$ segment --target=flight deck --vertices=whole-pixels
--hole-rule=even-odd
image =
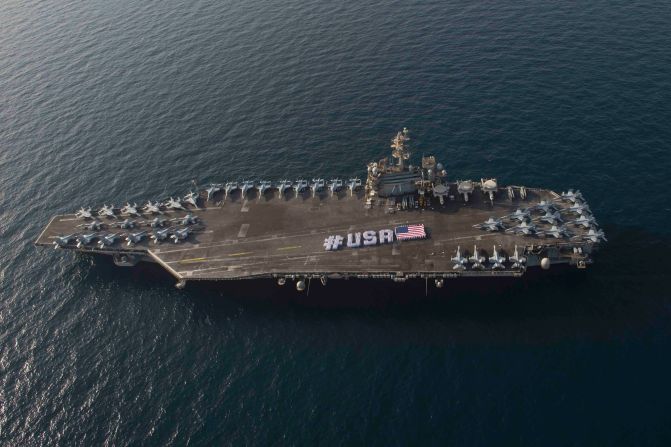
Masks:
[[[483,277],[522,276],[529,267],[547,269],[554,264],[570,264],[582,269],[592,262],[592,253],[605,238],[580,192],[556,193],[546,189],[499,185],[494,178],[477,181],[447,181],[445,170],[431,157],[423,157],[422,168],[405,167],[401,161],[409,158],[402,134],[396,136],[393,155],[400,163],[388,165],[386,159],[369,165],[365,184],[357,179],[339,180],[233,182],[216,184],[185,196],[147,204],[142,208],[130,203],[121,208],[105,205],[96,212],[83,208],[76,213],[55,216],[36,241],[36,245],[113,256],[117,266],[132,266],[141,261],[158,263],[176,278],[178,287],[197,280],[211,281],[275,278],[280,285],[293,280],[300,292],[307,279],[388,278],[398,282],[413,278],[430,278],[441,288],[444,279],[471,276]]]

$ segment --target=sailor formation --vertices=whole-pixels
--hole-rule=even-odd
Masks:
[[[606,239],[581,192],[572,190],[559,194],[547,189],[518,186],[500,186],[495,178],[472,180],[451,180],[445,167],[432,156],[422,156],[420,166],[410,165],[409,132],[405,129],[392,138],[392,156],[368,164],[365,180],[352,178],[243,181],[216,183],[181,196],[146,201],[142,207],[130,201],[121,207],[105,204],[97,208],[83,207],[74,213],[54,216],[35,243],[84,253],[112,256],[118,266],[133,266],[142,261],[158,263],[176,277],[178,288],[193,280],[233,280],[274,278],[281,286],[292,280],[300,292],[315,278],[326,284],[327,279],[352,278],[388,278],[398,282],[417,278],[430,279],[441,288],[445,279],[466,276],[521,276],[530,268],[548,269],[553,265],[564,264],[584,268],[593,261],[593,253]]]

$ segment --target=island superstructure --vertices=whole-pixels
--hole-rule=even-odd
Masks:
[[[179,289],[191,281],[209,281],[275,278],[280,286],[292,281],[298,291],[304,291],[308,282],[318,278],[324,285],[330,279],[357,279],[384,278],[398,282],[420,277],[442,288],[446,280],[467,277],[495,278],[523,276],[529,269],[548,270],[555,264],[584,268],[593,262],[593,254],[606,239],[581,192],[570,190],[560,193],[540,188],[499,184],[495,178],[454,180],[434,156],[421,156],[421,165],[412,165],[407,128],[392,138],[392,157],[369,163],[365,179],[355,178],[239,181],[211,184],[207,188],[139,206],[128,201],[122,208],[106,204],[95,209],[85,207],[74,213],[54,216],[38,238],[35,245],[112,256],[116,265],[132,267],[141,262],[156,262],[176,278]]]

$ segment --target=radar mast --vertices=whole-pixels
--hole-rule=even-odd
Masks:
[[[408,129],[404,127],[402,132],[398,132],[396,136],[392,140],[391,148],[393,148],[392,155],[394,158],[398,159],[398,171],[405,171],[405,160],[408,160],[410,158],[410,154],[409,150],[405,147],[405,143],[411,139],[408,136]]]

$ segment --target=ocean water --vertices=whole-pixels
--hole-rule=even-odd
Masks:
[[[652,1],[453,1],[195,0],[4,0],[0,10],[0,445],[428,445],[667,445],[671,439],[671,322],[669,173],[671,169],[671,3]],[[453,178],[496,176],[500,182],[582,190],[611,240],[586,276],[551,278],[478,297],[465,292],[444,302],[365,309],[321,309],[318,303],[249,303],[233,294],[200,288],[174,289],[172,280],[160,274],[116,268],[105,261],[35,248],[32,243],[52,214],[107,202],[138,201],[187,191],[194,179],[200,183],[243,177],[276,178],[317,175],[363,175],[365,162],[388,154],[388,140],[403,126],[410,127],[416,152],[435,152]]]

